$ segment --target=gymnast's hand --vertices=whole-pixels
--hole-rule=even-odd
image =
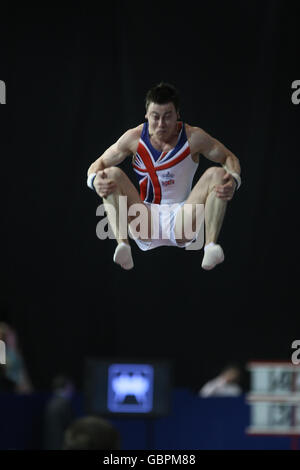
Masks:
[[[100,170],[97,174],[94,181],[94,186],[96,190],[97,193],[102,197],[106,197],[110,194],[114,192],[116,188],[116,183],[111,179],[109,179],[105,170]]]
[[[223,184],[221,185],[216,185],[214,189],[216,193],[217,197],[218,197],[223,200],[227,201],[231,200],[234,194],[236,187],[236,182],[232,175],[228,173],[226,173],[223,178]]]

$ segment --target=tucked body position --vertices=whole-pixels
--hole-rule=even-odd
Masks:
[[[205,222],[205,242],[202,269],[210,270],[224,261],[224,251],[217,241],[228,203],[241,184],[239,159],[220,142],[199,127],[189,125],[180,121],[178,92],[171,84],[161,83],[147,91],[145,122],[127,131],[94,162],[90,165],[88,172],[87,185],[102,198],[110,226],[117,244],[113,260],[125,270],[133,269],[134,264],[128,236],[128,230],[141,250],[147,250],[162,246],[188,247],[196,240],[199,233],[202,214]],[[139,181],[140,193],[122,169],[117,166],[127,157],[131,157],[133,168]],[[207,169],[192,187],[200,155],[212,161],[214,165]]]

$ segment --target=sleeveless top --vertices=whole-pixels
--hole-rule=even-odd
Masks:
[[[143,129],[133,163],[133,168],[137,176],[139,182],[141,199],[145,202],[157,204],[170,204],[184,202],[190,194],[193,180],[198,164],[193,161],[190,151],[188,140],[186,134],[184,122],[178,122],[180,130],[176,146],[168,152],[162,152],[154,148],[150,141],[148,126],[148,122],[144,122]]]

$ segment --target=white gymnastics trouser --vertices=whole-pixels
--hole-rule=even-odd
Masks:
[[[204,241],[204,210],[203,213],[203,219],[200,225],[200,229],[191,240],[185,243],[178,244],[175,238],[175,222],[177,213],[182,207],[185,201],[177,204],[162,204],[144,203],[151,211],[151,219],[155,221],[156,226],[155,231],[156,236],[148,241],[142,240],[138,238],[135,238],[129,226],[129,232],[136,243],[141,250],[145,251],[162,246],[173,246],[182,248],[198,250],[202,248]]]

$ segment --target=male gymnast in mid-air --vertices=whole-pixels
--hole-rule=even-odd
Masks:
[[[204,256],[202,262],[202,269],[210,270],[224,261],[224,253],[217,240],[223,221],[227,205],[241,184],[239,159],[220,142],[200,128],[180,122],[178,91],[169,83],[161,83],[148,90],[146,97],[146,122],[128,130],[89,167],[87,183],[103,200],[109,223],[117,243],[113,259],[124,269],[129,270],[134,266],[128,234],[138,217],[130,208],[139,207],[144,216],[144,228],[135,233],[135,240],[140,249],[147,250],[160,246],[168,246],[187,247],[196,239],[198,227],[197,222],[198,207],[204,207],[205,233]],[[132,156],[133,168],[139,181],[140,194],[123,170],[117,166],[128,156]],[[206,170],[192,188],[193,179],[198,165],[200,155],[221,166],[212,166]],[[120,196],[126,197],[126,230],[121,230],[119,213],[121,209]],[[194,232],[187,234],[184,225],[187,221],[191,222]]]

